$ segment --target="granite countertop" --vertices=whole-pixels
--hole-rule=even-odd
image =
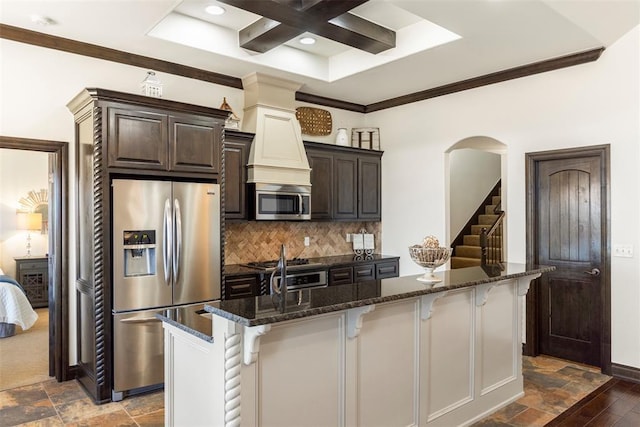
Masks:
[[[276,306],[270,295],[222,301],[218,304],[205,304],[205,310],[236,322],[245,326],[255,326],[274,323],[362,306],[415,297],[428,294],[457,289],[545,272],[554,271],[554,266],[529,265],[508,263],[504,270],[473,267],[437,272],[435,276],[442,277],[442,281],[435,284],[426,284],[417,280],[418,275],[366,281],[353,284],[311,289],[291,292],[287,294],[283,310]]]
[[[340,255],[320,257],[309,258],[309,262],[315,264],[320,264],[328,269],[329,268],[336,267],[344,265],[363,264],[379,261],[399,259],[399,256],[393,256],[380,254],[364,255],[347,254],[345,255]],[[229,264],[224,266],[224,272],[225,276],[247,275],[263,273],[264,270],[247,266],[242,264]]]
[[[198,304],[194,305],[184,306],[166,309],[161,312],[156,314],[157,318],[208,342],[213,342],[213,339],[211,314],[204,309],[205,304]],[[206,304],[211,307],[219,307],[218,301]]]

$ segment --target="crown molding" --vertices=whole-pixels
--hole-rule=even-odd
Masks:
[[[60,37],[50,35],[3,24],[0,24],[0,38],[80,55],[139,67],[195,79],[238,89],[242,89],[242,81],[238,78],[175,63],[144,56]]]
[[[365,114],[484,86],[598,60],[605,48],[602,47],[516,67],[394,98],[366,105],[300,92],[296,92],[295,100]],[[50,35],[7,25],[0,23],[0,38],[81,55],[168,73],[221,85],[237,89],[243,89],[242,80],[238,78],[170,62],[82,42]]]

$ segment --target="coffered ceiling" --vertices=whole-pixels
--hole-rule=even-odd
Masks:
[[[609,46],[637,25],[640,19],[640,0],[219,0],[0,0],[0,23],[6,25],[158,59],[238,78],[257,71],[303,83],[301,92],[363,105],[368,105],[530,64]],[[220,5],[226,13],[216,16],[205,13],[205,6]],[[315,45],[303,45],[298,41],[303,37],[315,38]]]

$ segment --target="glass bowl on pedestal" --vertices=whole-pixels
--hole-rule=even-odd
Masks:
[[[426,270],[425,274],[416,279],[419,281],[427,283],[436,283],[442,280],[434,275],[434,270],[438,267],[446,263],[450,257],[452,249],[443,247],[433,248],[424,247],[419,245],[409,246],[409,248],[411,259]]]

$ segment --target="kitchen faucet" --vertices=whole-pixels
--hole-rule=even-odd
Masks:
[[[284,244],[281,245],[280,255],[277,266],[270,276],[270,283],[272,300],[282,313],[284,311],[287,291],[286,257],[286,249]],[[280,279],[278,284],[277,276],[279,275]]]

